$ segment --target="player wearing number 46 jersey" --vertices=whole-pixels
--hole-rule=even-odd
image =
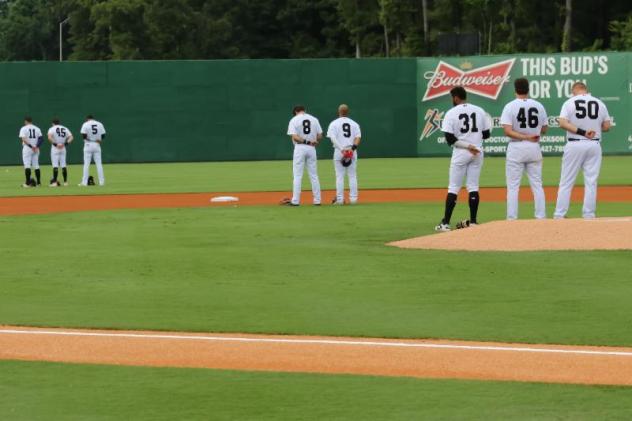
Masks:
[[[321,193],[319,180],[317,172],[317,162],[316,147],[322,138],[322,129],[317,118],[305,112],[305,106],[298,105],[293,108],[293,113],[294,117],[290,120],[287,133],[290,137],[294,145],[293,162],[293,195],[291,200],[284,199],[283,204],[294,206],[299,206],[301,193],[302,179],[305,166],[306,166],[310,178],[312,189],[314,205],[320,205],[321,201]]]
[[[59,169],[61,166],[64,183],[64,187],[68,185],[67,178],[66,147],[68,145],[73,141],[73,136],[69,129],[61,124],[59,119],[55,118],[52,122],[52,125],[48,131],[48,139],[51,144],[51,161],[53,168],[53,177],[50,184],[51,187],[56,187],[60,185],[58,181]]]
[[[559,126],[567,131],[567,143],[564,148],[559,189],[554,217],[563,219],[568,211],[572,189],[579,170],[583,169],[585,191],[582,213],[584,218],[594,218],[596,213],[597,180],[599,175],[602,157],[600,142],[602,138],[602,132],[608,131],[611,126],[611,119],[604,103],[588,93],[586,85],[581,82],[576,82],[572,87],[573,96],[563,104],[559,119]]]
[[[453,146],[453,151],[450,166],[448,194],[446,200],[444,216],[440,224],[434,228],[438,231],[449,231],[451,217],[454,210],[459,192],[465,179],[469,197],[470,217],[469,221],[464,221],[464,225],[477,224],[477,215],[479,203],[479,180],[483,162],[483,153],[482,148],[483,140],[490,137],[491,122],[482,108],[466,102],[467,95],[464,87],[455,87],[450,91],[454,107],[447,112],[442,124],[442,130],[449,145]]]
[[[97,168],[97,173],[100,186],[104,186],[105,182],[102,163],[101,144],[107,134],[102,123],[96,121],[92,115],[88,115],[85,122],[82,126],[80,131],[84,140],[84,164],[82,182],[78,186],[88,186],[89,170],[92,159],[94,161]]]
[[[25,170],[25,182],[23,185],[24,188],[39,186],[41,185],[41,176],[39,164],[39,158],[40,148],[43,142],[42,132],[38,127],[32,124],[32,118],[28,116],[24,120],[24,126],[20,129],[19,136],[21,142],[23,146],[22,151],[23,162]],[[36,181],[31,180],[31,174],[33,168],[36,177]]]
[[[507,206],[507,220],[514,220],[518,218],[519,191],[522,175],[526,171],[534,197],[535,207],[535,218],[540,219],[546,218],[545,201],[545,196],[542,184],[542,165],[543,159],[539,141],[541,135],[548,130],[548,120],[546,112],[542,104],[528,97],[529,89],[529,81],[523,77],[515,80],[514,84],[516,99],[507,104],[504,108],[501,116],[500,123],[504,129],[505,135],[509,137],[510,141],[507,147],[506,160]]]

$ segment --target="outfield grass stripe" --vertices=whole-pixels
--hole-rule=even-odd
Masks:
[[[549,345],[552,347],[534,346],[494,345],[469,345],[453,343],[415,342],[390,341],[382,340],[354,340],[333,338],[329,339],[322,339],[265,337],[219,336],[172,334],[144,333],[66,331],[62,330],[0,329],[0,334],[33,335],[71,336],[84,337],[129,338],[211,341],[226,342],[263,343],[289,344],[342,345],[350,346],[375,347],[418,348],[463,350],[494,351],[564,354],[632,357],[632,351],[609,351],[589,349],[582,349],[586,347],[575,347],[568,349],[552,348],[558,345]]]

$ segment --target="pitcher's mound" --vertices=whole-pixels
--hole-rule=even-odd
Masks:
[[[623,218],[601,218],[585,220],[581,219],[496,221],[479,225],[473,227],[388,243],[388,245],[404,248],[417,249],[465,250],[472,251],[525,251],[548,250],[613,250],[632,249],[632,216]]]

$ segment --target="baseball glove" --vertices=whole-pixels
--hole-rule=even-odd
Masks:
[[[93,176],[89,176],[88,179],[87,185],[90,186],[94,186],[95,184],[95,182]]]
[[[346,167],[350,166],[353,160],[354,152],[354,151],[349,149],[343,151],[342,154],[341,164],[345,167]]]
[[[456,224],[456,229],[462,229],[470,227],[470,221],[468,220],[462,220]]]

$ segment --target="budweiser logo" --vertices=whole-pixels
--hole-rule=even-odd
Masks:
[[[427,109],[425,116],[425,125],[421,135],[420,140],[427,138],[436,132],[441,129],[441,123],[444,113],[439,111],[438,109]]]
[[[447,63],[440,61],[436,69],[425,73],[424,78],[428,80],[427,88],[422,101],[427,101],[448,94],[451,89],[456,86],[463,86],[467,92],[468,92],[492,99],[496,99],[501,91],[503,84],[509,81],[509,74],[513,66],[515,59],[511,59],[497,63],[468,71],[463,71]]]

